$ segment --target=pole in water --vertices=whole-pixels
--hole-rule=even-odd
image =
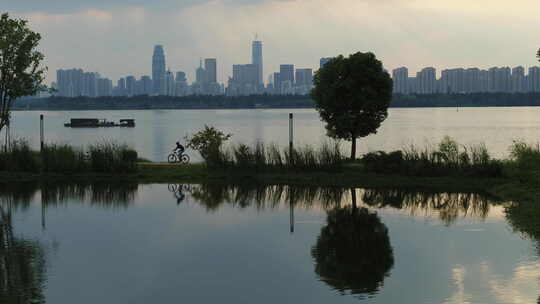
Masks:
[[[40,151],[43,151],[44,145],[44,116],[42,113],[40,116]]]
[[[290,153],[292,153],[293,147],[293,113],[289,113],[289,149]]]
[[[290,193],[289,197],[290,217],[290,233],[293,234],[295,229],[294,226],[294,203],[293,192],[289,187],[289,193]]]

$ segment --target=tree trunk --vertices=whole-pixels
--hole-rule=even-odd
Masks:
[[[351,155],[351,161],[357,160],[356,159],[356,137],[352,137]]]
[[[356,190],[355,188],[354,188],[350,188],[352,204],[353,211],[355,211],[357,208]]]

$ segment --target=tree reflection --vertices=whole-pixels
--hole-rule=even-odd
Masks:
[[[372,295],[379,290],[394,264],[393,251],[391,246],[387,228],[380,220],[376,213],[371,212],[365,208],[356,208],[352,206],[338,208],[328,211],[327,224],[323,227],[315,245],[312,249],[312,255],[315,261],[315,271],[320,279],[333,288],[343,293],[348,292],[359,296]]]
[[[452,225],[461,216],[473,216],[485,219],[489,213],[490,205],[488,200],[485,196],[474,193],[436,193],[412,191],[392,190],[383,190],[378,189],[374,190],[365,190],[362,199],[367,205],[378,208],[390,207],[405,210],[409,210],[412,215],[420,213],[429,214],[433,212],[437,212],[441,220],[447,225]]]
[[[46,207],[64,204],[75,201],[78,202],[88,202],[91,204],[106,208],[117,208],[121,207],[126,208],[134,201],[138,188],[138,183],[108,183],[104,182],[92,183],[85,182],[63,183],[42,183],[32,182],[30,183],[14,183],[6,184],[0,183],[0,201],[11,201],[15,203],[12,207],[25,209],[29,207],[30,203],[35,196],[40,192],[42,204]]]
[[[45,276],[46,265],[45,260],[45,251],[42,246],[38,241],[26,240],[16,236],[13,229],[12,220],[12,208],[16,203],[12,201],[11,202],[3,201],[0,206],[0,303],[4,303],[8,304],[15,303],[19,304],[34,303],[45,303],[45,298],[43,292],[46,277]]]

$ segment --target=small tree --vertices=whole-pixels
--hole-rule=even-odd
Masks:
[[[341,55],[332,59],[316,72],[314,78],[314,88],[311,93],[322,120],[326,122],[327,135],[333,138],[352,141],[351,154],[351,160],[356,159],[356,139],[374,134],[388,115],[387,109],[391,103],[393,83],[389,75],[383,68],[382,64],[373,53],[364,53],[358,52],[346,58]]]
[[[199,152],[205,161],[210,165],[214,165],[219,158],[219,153],[222,145],[226,141],[233,135],[229,134],[225,134],[214,127],[210,127],[205,125],[204,129],[194,134],[190,137],[186,137],[187,147],[195,150]]]
[[[41,83],[44,79],[44,74],[47,68],[43,68],[39,65],[45,56],[37,50],[38,45],[41,38],[40,34],[31,31],[27,26],[27,21],[18,19],[11,19],[7,13],[3,13],[0,18],[0,133],[5,126],[9,124],[11,107],[14,100],[20,97],[25,96],[33,95],[42,89]]]

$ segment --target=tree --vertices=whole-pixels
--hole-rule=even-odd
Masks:
[[[220,150],[224,142],[226,142],[233,134],[226,134],[219,130],[214,127],[210,127],[205,125],[204,129],[194,134],[190,137],[186,137],[187,147],[198,151],[209,166],[219,165],[221,160],[220,157]]]
[[[351,160],[356,159],[356,139],[376,133],[381,124],[388,116],[387,109],[392,98],[393,83],[389,75],[383,68],[382,64],[373,53],[364,53],[358,52],[346,58],[341,55],[332,59],[316,72],[314,78],[314,88],[310,94],[315,102],[315,106],[326,125],[327,134],[333,138],[352,141],[351,154]]]
[[[27,21],[19,19],[11,19],[7,13],[3,13],[0,18],[0,132],[7,124],[9,126],[11,106],[15,99],[25,96],[34,95],[42,89],[41,83],[43,82],[46,68],[41,67],[41,62],[44,58],[43,54],[37,50],[38,45],[41,38],[40,34],[34,32],[27,27]]]

